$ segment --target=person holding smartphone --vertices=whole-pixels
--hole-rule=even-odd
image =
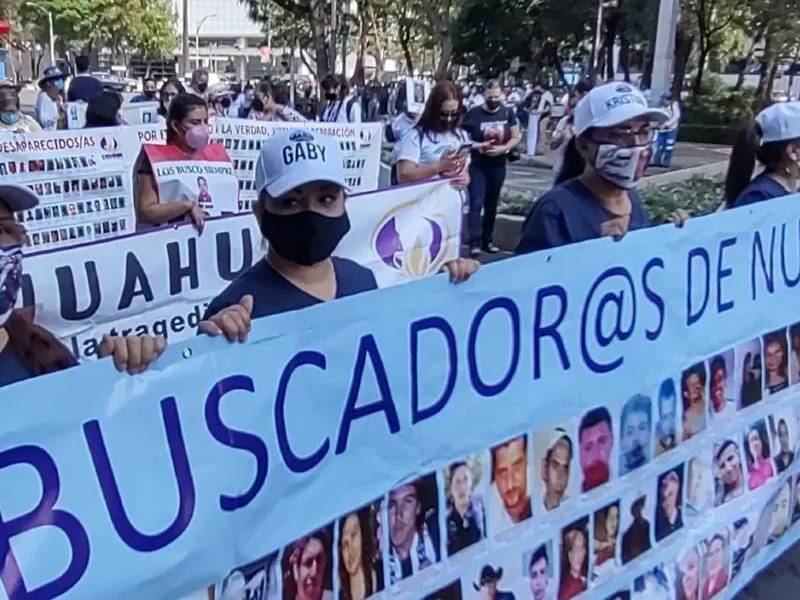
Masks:
[[[472,139],[483,143],[472,150],[472,162],[469,167],[469,198],[470,202],[468,223],[470,256],[478,257],[482,250],[492,255],[500,250],[492,241],[498,202],[506,174],[506,164],[509,153],[517,147],[522,137],[518,121],[513,109],[502,105],[502,89],[497,81],[489,81],[486,86],[485,99],[483,104],[468,111],[463,121],[463,128]]]
[[[398,183],[408,183],[439,177],[452,178],[452,185],[458,189],[463,189],[469,184],[470,178],[468,164],[470,149],[473,148],[468,134],[460,125],[463,108],[462,96],[456,85],[450,81],[441,81],[434,86],[427,101],[425,108],[416,126],[404,136],[398,144],[396,154],[397,159],[396,168]]]

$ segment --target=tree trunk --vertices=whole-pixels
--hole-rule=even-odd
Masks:
[[[308,15],[308,20],[312,35],[312,43],[314,50],[318,81],[321,81],[327,74],[335,72],[335,56],[331,58],[326,35],[326,17],[324,13],[326,6],[321,2],[312,5],[312,10]],[[334,60],[334,64],[330,63]]]
[[[414,68],[412,55],[410,49],[410,35],[409,24],[405,23],[405,27],[401,22],[399,33],[399,39],[405,60],[408,74],[413,75]]]
[[[701,39],[700,49],[698,59],[697,71],[693,85],[692,91],[695,96],[699,96],[701,93],[702,82],[707,61],[710,50],[707,44]]]
[[[676,99],[680,98],[687,69],[689,59],[691,55],[694,42],[694,36],[687,33],[683,28],[678,27],[676,34],[675,48],[674,53],[674,72],[671,90],[674,98]]]
[[[608,81],[612,81],[615,79],[614,46],[617,35],[617,30],[619,18],[615,11],[615,13],[606,18],[604,36],[606,75]],[[600,70],[601,76],[604,71]]]
[[[452,36],[448,26],[448,28],[440,32],[440,49],[438,63],[434,75],[434,79],[437,81],[441,81],[447,79],[452,55],[453,45]]]
[[[630,59],[629,55],[630,49],[628,40],[624,33],[620,33],[620,67],[623,73],[624,79],[625,82],[630,83],[631,80],[630,75],[630,65],[629,63]]]
[[[652,86],[652,77],[654,60],[655,44],[647,43],[647,50],[645,54],[645,62],[643,66],[643,70],[641,86],[645,89],[650,89]]]
[[[767,35],[762,60],[762,66],[755,96],[763,101],[767,101],[771,95],[771,88],[774,78],[773,70],[777,62],[774,50],[774,44],[770,35]]]

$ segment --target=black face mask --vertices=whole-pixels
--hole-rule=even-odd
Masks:
[[[263,101],[259,98],[256,97],[252,99],[251,106],[252,110],[256,112],[261,112],[264,110],[264,106]]]
[[[487,109],[491,111],[495,111],[496,110],[500,107],[501,103],[499,100],[489,100],[487,99],[485,103]]]
[[[144,92],[144,96],[150,99],[155,99],[156,95],[156,91],[154,90],[145,90]]]
[[[350,223],[346,212],[337,217],[328,217],[316,212],[308,210],[288,215],[277,215],[264,209],[260,221],[261,232],[280,257],[298,264],[308,266],[318,263],[330,257],[341,240],[350,229]]]
[[[327,100],[332,101],[336,100],[338,98],[338,94],[334,92],[325,92],[324,96]]]
[[[229,108],[231,105],[231,99],[226,97],[222,99],[220,103],[223,108]]]
[[[448,130],[453,129],[457,121],[457,117],[451,117],[441,116],[440,121],[441,126],[444,130]]]
[[[208,86],[208,83],[198,83],[197,86],[197,90],[203,93],[205,92]]]

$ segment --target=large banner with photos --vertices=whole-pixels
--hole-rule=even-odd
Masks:
[[[659,229],[633,232],[620,242],[605,239],[490,264],[464,285],[451,285],[444,275],[261,319],[244,345],[201,336],[174,346],[142,376],[120,376],[106,360],[1,389],[5,424],[0,441],[0,582],[9,598],[178,598],[215,582],[213,595],[224,600],[395,597],[431,600],[504,599],[728,599],[800,537],[800,408],[800,330],[797,299],[800,280],[800,220],[795,196]]]
[[[208,220],[201,235],[189,224],[153,230],[60,250],[36,252],[26,258],[21,301],[26,305],[35,307],[36,322],[56,334],[80,360],[95,357],[103,334],[157,334],[175,342],[193,337],[209,302],[233,280],[264,256],[264,242],[253,213]],[[435,181],[349,197],[346,205],[352,227],[335,252],[372,270],[381,288],[438,272],[446,261],[459,256],[461,233],[461,195],[445,181]]]

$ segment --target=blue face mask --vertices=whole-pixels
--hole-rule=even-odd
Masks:
[[[57,90],[62,91],[64,88],[64,80],[60,79],[56,79],[54,82],[54,86],[55,86]]]
[[[14,125],[18,123],[20,119],[20,115],[19,112],[14,112],[12,113],[6,112],[0,114],[0,120],[3,124],[8,125]]]

